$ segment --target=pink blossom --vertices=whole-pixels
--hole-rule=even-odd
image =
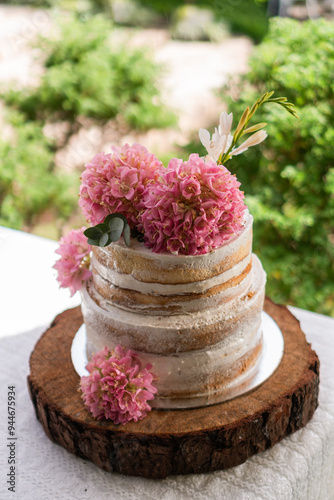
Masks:
[[[218,165],[214,161],[205,160],[196,154],[191,154],[188,161],[176,159],[171,160],[166,170],[162,171],[158,179],[144,191],[144,208],[141,213],[139,228],[144,234],[146,245],[157,253],[167,251],[176,254],[194,255],[207,253],[220,246],[232,236],[240,231],[243,226],[245,205],[243,192],[239,188],[240,184],[237,180],[224,166]]]
[[[156,180],[159,174],[162,163],[142,145],[138,144],[131,146],[126,144],[120,148],[113,147],[111,154],[98,153],[86,166],[81,178],[80,197],[79,204],[86,219],[93,225],[103,222],[106,216],[115,212],[123,213],[127,218],[131,229],[137,225],[139,211],[142,207],[142,195],[146,187]]]
[[[106,347],[94,355],[86,367],[90,375],[81,377],[80,386],[85,405],[98,420],[105,418],[111,420],[116,424],[125,424],[132,420],[136,422],[144,418],[152,408],[146,402],[153,399],[157,390],[151,383],[156,379],[150,371],[152,367],[149,363],[143,368],[137,354],[131,350],[127,350],[118,344],[112,352]]]
[[[53,266],[58,272],[57,280],[59,281],[60,287],[69,288],[71,292],[71,296],[73,296],[75,292],[81,289],[83,282],[89,279],[92,274],[89,269],[90,259],[89,255],[92,247],[87,242],[87,238],[82,234],[86,227],[81,227],[80,229],[71,231],[66,235],[60,239],[60,246],[56,251],[61,257]]]

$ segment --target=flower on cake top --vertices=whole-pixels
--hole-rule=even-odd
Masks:
[[[231,130],[233,118],[233,113],[227,114],[226,112],[222,112],[220,116],[220,121],[218,129],[216,128],[211,140],[210,138],[210,134],[208,130],[200,128],[199,133],[199,137],[201,142],[206,149],[208,153],[209,159],[217,162],[222,153],[226,153],[232,144],[233,138],[231,134]]]
[[[160,161],[141,144],[127,145],[120,148],[113,147],[110,154],[99,153],[87,164],[82,176],[79,204],[86,218],[94,227],[88,229],[85,233],[91,245],[106,246],[124,236],[124,243],[130,246],[130,235],[135,236],[155,252],[170,252],[174,254],[194,255],[207,253],[223,244],[232,236],[238,233],[243,226],[245,206],[243,192],[239,190],[240,183],[236,179],[224,166],[227,161],[251,147],[263,141],[268,134],[263,130],[267,123],[259,123],[249,126],[251,120],[260,106],[269,103],[277,103],[293,115],[297,116],[292,104],[284,97],[273,98],[274,92],[266,92],[250,107],[245,109],[232,135],[233,114],[225,112],[221,113],[219,123],[211,137],[208,130],[200,129],[199,136],[209,155],[204,158],[192,153],[187,161],[173,158],[165,169]],[[249,136],[241,145],[237,145],[243,136]]]
[[[216,128],[211,140],[209,130],[203,129],[199,129],[199,137],[201,142],[208,152],[208,157],[214,161],[218,162],[221,156],[229,152],[229,157],[241,154],[250,147],[258,144],[267,138],[267,133],[263,130],[258,130],[243,143],[239,147],[235,147],[231,130],[233,118],[232,112],[228,115],[226,112],[222,112],[220,116],[220,123],[218,129]],[[266,123],[261,123],[255,127],[264,127]],[[252,130],[248,130],[249,134]],[[255,132],[256,128],[253,129]]]
[[[95,417],[100,420],[104,418],[112,420],[116,424],[125,424],[132,420],[136,422],[144,418],[151,409],[147,401],[154,399],[154,395],[157,391],[153,384],[155,377],[150,371],[152,366],[148,364],[143,368],[137,354],[131,350],[127,350],[118,344],[112,352],[106,347],[94,355],[86,367],[89,372],[88,376],[81,376],[80,387],[85,405]]]
[[[73,296],[75,292],[81,289],[83,282],[89,279],[92,274],[89,269],[90,261],[90,255],[91,247],[88,243],[86,238],[82,232],[87,228],[83,227],[77,230],[72,230],[66,235],[61,238],[59,243],[59,247],[56,251],[61,257],[53,266],[58,272],[57,280],[59,281],[60,287],[69,288],[72,296]]]
[[[225,167],[204,159],[195,154],[191,154],[188,161],[183,161],[179,159],[172,159],[167,168],[158,179],[144,194],[144,204],[146,208],[142,213],[140,218],[141,222],[139,229],[143,231],[145,244],[157,253],[166,251],[176,254],[193,255],[204,254],[220,246],[232,235],[237,233],[243,227],[245,205],[243,201],[244,195],[239,188],[240,184],[237,180]]]
[[[102,223],[109,214],[117,212],[125,215],[131,228],[136,227],[139,211],[142,207],[142,195],[147,185],[155,181],[163,164],[141,144],[130,145],[126,144],[120,148],[113,147],[110,154],[101,153],[96,155],[87,165],[81,177],[82,181],[80,189],[80,195],[79,205],[87,220],[93,225]]]

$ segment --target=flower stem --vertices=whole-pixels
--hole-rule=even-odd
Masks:
[[[232,155],[230,154],[235,147],[240,138],[245,134],[251,133],[261,129],[267,124],[261,123],[247,129],[247,127],[251,119],[259,108],[266,103],[275,103],[281,105],[284,109],[298,119],[298,116],[294,108],[293,104],[288,102],[286,97],[272,98],[274,91],[264,93],[259,99],[257,99],[251,108],[247,107],[244,112],[239,122],[235,132],[233,138],[232,142],[229,148],[226,152],[221,154],[218,160],[218,164],[222,164],[229,160]]]

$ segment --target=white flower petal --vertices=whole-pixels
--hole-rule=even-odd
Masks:
[[[219,131],[220,135],[226,135],[230,134],[233,118],[233,112],[228,115],[226,111],[223,111],[220,116],[220,118]]]
[[[210,134],[208,130],[201,128],[199,131],[199,138],[203,146],[208,150],[208,149],[210,146]]]
[[[199,133],[199,137],[203,145],[206,149],[210,157],[216,162],[219,158],[219,157],[223,150],[224,144],[225,146],[225,141],[224,137],[220,136],[219,132],[217,128],[216,128],[211,140],[210,139],[210,133],[205,129],[200,129]]]
[[[231,152],[231,156],[238,155],[242,153],[248,149],[248,148],[256,145],[260,143],[267,138],[267,134],[264,130],[260,130],[251,136],[242,144]]]
[[[215,131],[212,136],[212,140],[215,144],[216,143],[219,141],[220,137],[220,135],[217,128],[215,128]]]
[[[229,133],[226,137],[226,143],[224,149],[224,153],[226,153],[229,149],[231,145],[233,140],[233,136],[230,134]]]

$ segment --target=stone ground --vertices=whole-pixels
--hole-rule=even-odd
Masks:
[[[165,67],[164,76],[160,83],[165,102],[176,110],[179,120],[178,128],[171,130],[151,130],[145,134],[133,132],[124,136],[113,121],[109,123],[101,130],[88,121],[76,135],[72,137],[67,147],[57,154],[57,163],[61,168],[68,169],[79,167],[99,150],[108,150],[110,145],[138,141],[156,153],[167,153],[178,145],[186,144],[191,136],[201,127],[207,126],[217,121],[219,113],[225,107],[215,93],[226,82],[229,75],[239,74],[246,71],[248,57],[252,49],[252,42],[246,37],[230,37],[220,43],[204,42],[186,42],[171,40],[168,31],[163,29],[154,29],[138,30],[122,29],[117,32],[117,37],[131,45],[149,47],[155,59]],[[42,73],[41,60],[41,53],[31,47],[38,34],[46,35],[52,31],[54,25],[52,12],[45,10],[38,10],[27,7],[17,7],[0,5],[0,85],[30,86],[36,84]],[[55,129],[46,128],[46,132],[52,135],[59,135],[67,124],[59,124]],[[0,130],[3,123],[0,106]],[[6,127],[2,134],[8,133]]]

